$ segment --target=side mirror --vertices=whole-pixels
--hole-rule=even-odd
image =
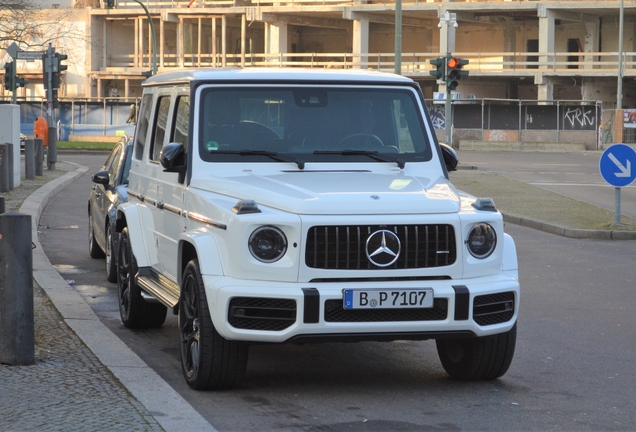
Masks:
[[[183,183],[185,179],[186,167],[186,154],[184,145],[181,143],[174,142],[168,144],[162,149],[160,157],[160,162],[165,172],[175,172],[179,174],[179,183]]]
[[[106,186],[109,184],[109,175],[108,171],[100,171],[93,174],[92,179],[93,182],[99,184]]]
[[[443,143],[439,143],[442,154],[446,167],[449,172],[457,170],[458,160],[459,162],[458,156],[456,152],[453,148],[448,145]]]

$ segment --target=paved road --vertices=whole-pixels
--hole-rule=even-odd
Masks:
[[[420,430],[628,430],[636,425],[636,375],[632,373],[636,347],[633,331],[636,321],[632,306],[636,301],[633,242],[580,240],[564,238],[508,224],[507,228],[518,243],[522,295],[517,352],[508,374],[494,382],[466,384],[448,380],[439,364],[433,342],[334,344],[298,346],[256,346],[251,348],[246,383],[239,389],[222,392],[194,392],[186,386],[180,373],[176,321],[172,315],[161,330],[129,332],[118,320],[115,285],[106,282],[103,261],[88,258],[86,204],[90,183],[88,174],[59,195],[43,214],[42,244],[53,264],[59,267],[105,323],[220,431],[268,430],[311,431],[348,430],[357,431]],[[102,163],[74,156],[72,160],[96,167]]]
[[[599,161],[602,151],[596,151],[567,153],[513,152],[485,152],[459,151],[460,164],[477,166],[480,170],[491,173],[497,173],[555,192],[614,211],[615,207],[615,198],[614,187],[607,184],[600,174],[599,169]],[[636,218],[636,181],[629,186],[621,189],[621,214]]]

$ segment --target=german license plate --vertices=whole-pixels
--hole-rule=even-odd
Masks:
[[[411,308],[429,308],[433,307],[433,288],[415,288],[413,289],[345,289],[343,303],[344,309],[388,309]]]

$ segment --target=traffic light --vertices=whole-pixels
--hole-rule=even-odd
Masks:
[[[59,53],[54,53],[54,63],[57,67],[57,72],[62,72],[67,70],[69,66],[62,64],[62,61],[67,60],[68,56],[68,55],[63,54]]]
[[[456,89],[458,85],[458,81],[462,78],[469,75],[469,71],[462,70],[463,66],[467,65],[469,62],[469,60],[462,59],[453,57],[449,57],[446,62],[446,83],[447,89],[452,90]]]
[[[60,78],[60,73],[58,72],[53,72],[51,77],[52,89],[57,89],[59,88],[61,83]]]
[[[16,89],[18,87],[23,87],[30,82],[29,80],[24,78],[18,77],[16,77],[15,82]]]
[[[431,70],[430,69],[429,74],[433,76],[437,79],[439,80],[444,79],[445,73],[445,68],[446,58],[444,57],[438,57],[440,58],[429,60],[429,64],[436,66],[436,70]]]
[[[14,92],[15,90],[15,75],[16,71],[14,62],[9,62],[5,64],[4,86],[6,90]]]

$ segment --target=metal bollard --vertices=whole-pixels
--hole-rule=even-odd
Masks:
[[[36,175],[35,172],[35,144],[32,139],[28,139],[25,143],[25,178],[28,180],[35,180]]]
[[[5,199],[4,197],[0,197],[0,214],[3,214],[5,211]]]
[[[9,163],[8,150],[9,144],[0,144],[0,192],[8,192],[10,183],[9,182],[10,173],[9,170]]]
[[[8,184],[9,186],[9,190],[13,190],[15,181],[14,180],[15,167],[14,166],[14,146],[9,143],[7,143],[7,156],[9,175],[9,180]]]
[[[36,176],[43,176],[44,153],[43,144],[43,139],[39,138],[34,139],[35,145],[35,172]]]
[[[33,280],[32,242],[31,237],[31,216],[14,212],[8,212],[0,215],[0,364],[23,365],[33,364],[35,360]]]
[[[57,154],[57,127],[48,127],[48,150],[47,161],[48,169],[52,171],[56,170]]]

